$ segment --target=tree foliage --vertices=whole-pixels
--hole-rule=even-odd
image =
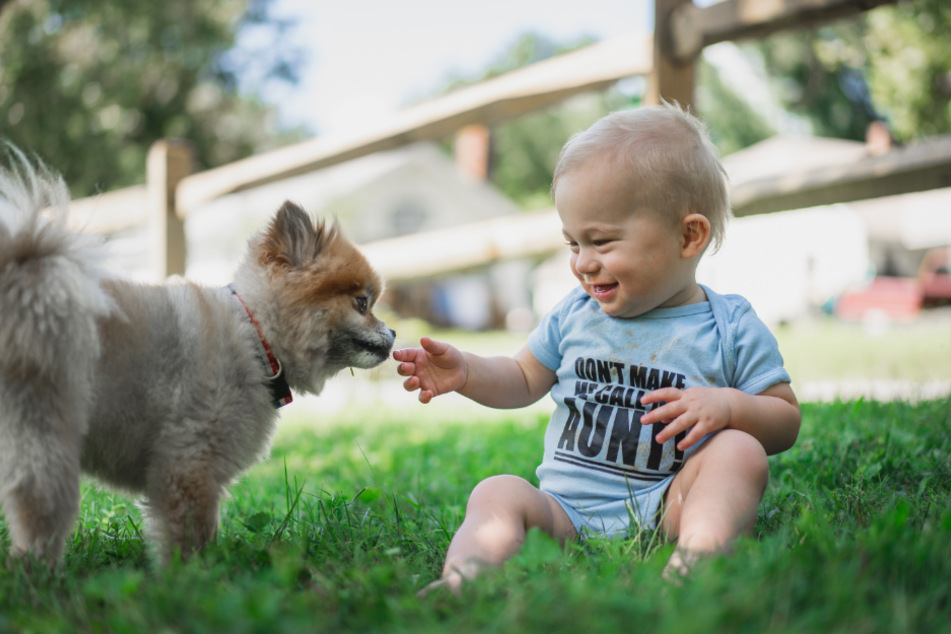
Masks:
[[[76,197],[143,182],[146,152],[153,142],[164,137],[186,138],[194,144],[200,168],[225,163],[296,137],[297,133],[276,134],[273,112],[252,97],[239,95],[239,72],[263,80],[294,81],[299,52],[292,47],[275,45],[290,25],[270,17],[268,0],[165,0],[157,2],[70,0],[11,0],[0,8],[0,136],[35,154],[64,174]],[[235,50],[236,34],[243,28],[259,28],[266,36],[259,50],[250,52]]]
[[[697,66],[696,87],[697,114],[708,124],[711,139],[722,155],[727,155],[750,146],[777,133],[754,109],[746,100],[723,81],[720,69],[703,59]]]
[[[873,100],[886,112],[899,138],[910,139],[951,132],[951,39],[951,4],[944,0],[918,0],[912,3],[904,3],[870,12],[867,18],[868,29],[863,43],[868,47],[868,82]]]
[[[781,101],[787,109],[808,118],[816,135],[856,139],[862,139],[868,124],[876,118],[886,118],[898,139],[906,141],[951,131],[951,48],[946,35],[951,31],[951,4],[943,0],[916,0],[878,8],[859,17],[833,23],[805,31],[774,34],[757,45]]]

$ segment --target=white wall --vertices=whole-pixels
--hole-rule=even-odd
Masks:
[[[718,253],[705,255],[698,269],[698,281],[721,293],[737,293],[746,297],[763,320],[770,325],[801,317],[848,288],[862,283],[868,275],[869,265],[867,230],[860,217],[846,206],[837,205],[733,219],[728,228],[723,245]]]

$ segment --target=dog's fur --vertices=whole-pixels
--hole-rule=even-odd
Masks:
[[[395,334],[371,312],[382,290],[381,279],[336,226],[314,221],[297,206],[285,202],[268,227],[253,238],[233,283],[238,297],[226,288],[205,288],[189,282],[145,285],[112,279],[100,272],[99,245],[90,237],[68,231],[64,220],[70,198],[62,179],[10,149],[11,168],[0,170],[0,498],[14,554],[31,553],[54,564],[60,560],[78,510],[80,471],[108,484],[142,496],[149,531],[164,561],[178,548],[184,555],[202,548],[216,533],[220,502],[229,483],[267,453],[276,420],[262,343],[248,312],[254,315],[292,390],[318,394],[328,378],[345,367],[373,368],[389,356]]]

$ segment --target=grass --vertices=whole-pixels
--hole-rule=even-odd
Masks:
[[[804,406],[804,427],[797,447],[772,459],[772,477],[753,536],[740,542],[733,556],[702,563],[680,588],[660,581],[660,572],[671,547],[648,531],[627,542],[589,542],[562,550],[541,534],[532,534],[521,554],[496,575],[468,587],[461,598],[443,595],[417,599],[414,591],[436,577],[450,536],[461,521],[466,495],[479,479],[501,471],[533,478],[545,422],[544,415],[481,410],[451,411],[409,405],[399,414],[363,410],[341,415],[332,423],[301,418],[285,421],[270,458],[237,483],[223,509],[220,538],[201,557],[162,568],[153,565],[141,538],[139,513],[128,499],[84,485],[81,517],[60,573],[27,573],[18,562],[0,568],[0,632],[521,632],[638,630],[658,632],[951,632],[951,401],[916,403],[851,402]]]
[[[389,411],[364,405],[320,417],[299,403],[289,408],[270,457],[232,487],[218,540],[198,558],[161,567],[154,565],[141,534],[141,518],[133,500],[84,483],[81,513],[60,572],[28,571],[19,563],[0,564],[0,632],[532,632],[636,630],[659,632],[951,632],[951,399],[883,403],[863,400],[805,405],[801,438],[792,450],[771,458],[771,479],[753,536],[740,541],[733,556],[702,562],[682,587],[660,582],[660,572],[672,548],[655,533],[643,532],[630,541],[576,543],[563,551],[540,534],[531,534],[523,552],[497,574],[467,588],[461,598],[443,595],[417,599],[414,592],[437,576],[448,541],[462,519],[466,497],[478,480],[500,472],[534,479],[548,408],[500,413],[444,399],[424,408],[408,396]],[[923,381],[951,379],[951,329],[939,322],[894,327],[886,336],[873,336],[861,328],[818,322],[777,329],[777,338],[796,382],[860,378]],[[477,340],[488,353],[509,353],[521,346],[524,336],[497,336]],[[470,349],[477,342],[471,335],[448,333],[437,335]],[[0,550],[9,542],[0,520]],[[408,326],[400,329],[408,342],[416,336]]]
[[[898,380],[918,383],[951,379],[951,315],[940,309],[927,316],[909,323],[895,323],[883,331],[860,324],[847,324],[829,319],[806,321],[776,329],[776,334],[787,369],[797,382],[866,380]]]

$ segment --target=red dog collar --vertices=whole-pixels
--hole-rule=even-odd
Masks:
[[[248,316],[258,335],[265,353],[265,367],[272,373],[266,378],[266,383],[271,394],[274,407],[279,408],[292,402],[293,398],[291,391],[284,375],[281,363],[274,354],[260,326],[253,313],[238,293],[232,283],[228,288],[241,304]]]

